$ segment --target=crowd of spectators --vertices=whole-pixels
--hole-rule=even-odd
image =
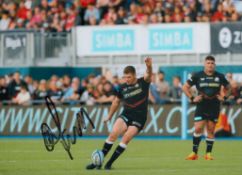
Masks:
[[[228,22],[241,21],[241,15],[236,7],[236,0],[0,0],[0,30],[25,29],[43,30],[44,31],[57,32],[70,31],[74,25],[111,25],[134,24],[147,24],[170,23],[193,22]]]
[[[70,105],[79,104],[89,105],[106,104],[111,104],[111,103],[115,97],[116,91],[119,84],[124,83],[123,79],[117,76],[113,76],[109,78],[100,75],[96,76],[94,74],[90,74],[87,78],[81,79],[77,77],[72,78],[67,75],[60,77],[54,75],[48,80],[43,79],[39,81],[35,80],[29,75],[22,77],[19,72],[15,72],[15,73],[0,77],[0,104],[16,104],[20,105],[41,104],[45,104],[45,97],[48,96],[57,104],[72,104]],[[149,94],[149,102],[152,104],[180,103],[181,99],[182,89],[181,90],[182,85],[179,76],[174,76],[171,83],[167,82],[165,79],[165,73],[161,71],[156,74],[153,74]],[[231,73],[227,73],[226,77],[230,83],[232,88],[231,94],[226,101],[230,104],[242,104],[242,82],[237,82],[233,80],[233,76]]]

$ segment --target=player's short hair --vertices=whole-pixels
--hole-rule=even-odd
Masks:
[[[136,71],[134,66],[126,66],[124,69],[123,73],[126,74],[130,74],[128,73],[132,74],[136,74]]]
[[[210,61],[214,61],[215,63],[215,58],[212,56],[210,55],[206,57],[205,60],[205,61],[209,60]]]

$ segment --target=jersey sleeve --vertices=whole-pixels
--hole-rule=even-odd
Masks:
[[[123,97],[121,90],[122,90],[121,86],[119,84],[119,87],[118,85],[116,89],[115,87],[114,94],[114,95],[118,97],[120,99],[124,98]]]
[[[195,73],[193,73],[189,79],[188,78],[187,83],[191,86],[195,85],[197,82],[197,74]]]

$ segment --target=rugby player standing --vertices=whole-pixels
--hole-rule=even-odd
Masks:
[[[195,130],[193,134],[193,148],[192,153],[187,156],[186,160],[198,160],[198,149],[202,136],[204,132],[204,128],[206,128],[206,141],[207,145],[205,157],[203,157],[207,160],[214,160],[211,154],[215,138],[214,134],[215,128],[216,123],[218,119],[220,111],[220,103],[225,100],[227,96],[225,91],[228,90],[229,83],[226,79],[224,75],[216,71],[215,70],[215,58],[212,56],[206,56],[204,64],[204,70],[193,74],[191,78],[187,80],[187,81],[183,86],[183,90],[187,97],[190,98],[191,102],[196,103],[196,109],[194,119],[194,124]],[[198,91],[198,95],[195,97],[191,95],[190,88],[195,85]]]

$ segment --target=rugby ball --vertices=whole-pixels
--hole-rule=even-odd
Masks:
[[[100,150],[96,150],[92,153],[91,157],[92,161],[93,164],[98,166],[102,165],[102,164],[104,160],[104,155],[102,151]]]

